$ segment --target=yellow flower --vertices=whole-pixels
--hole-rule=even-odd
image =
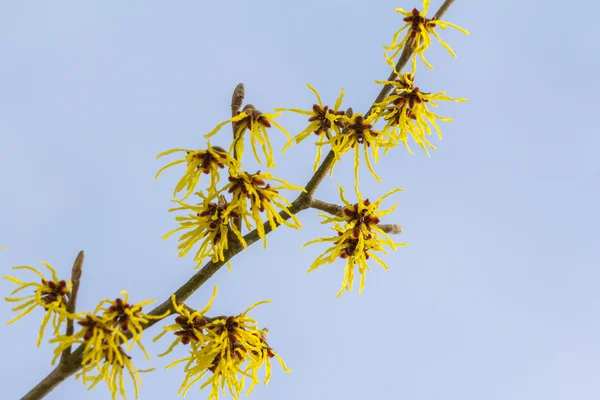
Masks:
[[[248,103],[238,115],[219,124],[212,131],[205,135],[206,139],[217,133],[222,127],[228,123],[233,123],[236,130],[235,139],[231,145],[230,152],[233,150],[237,160],[241,160],[244,149],[244,134],[246,130],[250,130],[250,138],[254,155],[257,161],[262,164],[262,161],[257,153],[256,144],[260,144],[267,161],[267,167],[271,168],[275,167],[272,148],[266,129],[273,125],[279,129],[290,139],[290,135],[282,126],[275,122],[275,118],[279,117],[280,113],[270,113],[272,114],[263,113]]]
[[[124,343],[130,350],[136,342],[149,360],[149,357],[141,343],[141,332],[138,332],[129,340],[124,332],[133,332],[134,321],[139,322],[140,312],[135,310],[139,305],[127,308],[121,307],[125,312],[119,313],[119,302],[115,301],[104,300],[98,305],[97,310],[104,310],[103,316],[99,316],[86,312],[77,314],[75,318],[82,329],[72,335],[58,335],[49,341],[57,344],[52,363],[53,365],[65,349],[77,344],[83,345],[84,349],[80,372],[75,375],[77,379],[81,377],[84,385],[90,384],[88,390],[94,388],[100,381],[104,380],[112,394],[112,400],[116,399],[118,392],[125,399],[125,393],[123,371],[127,370],[133,382],[136,399],[138,395],[138,383],[141,384],[141,379],[138,371],[131,361],[131,357],[126,354],[122,347]],[[102,307],[106,303],[113,304],[107,308]],[[121,301],[121,305],[126,305],[127,298],[125,302]],[[128,324],[125,330],[124,323]]]
[[[457,57],[449,45],[442,40],[435,30],[435,27],[438,26],[443,29],[450,27],[454,28],[468,35],[468,31],[454,24],[448,22],[435,19],[428,19],[426,16],[429,6],[430,0],[423,0],[423,11],[419,12],[415,7],[412,11],[406,11],[400,8],[395,9],[396,12],[401,13],[405,16],[404,21],[406,24],[394,34],[391,46],[383,46],[388,51],[393,52],[391,56],[385,55],[387,61],[390,66],[394,67],[394,60],[410,37],[414,40],[415,51],[412,58],[412,75],[416,70],[416,61],[417,53],[421,58],[423,63],[431,69],[434,68],[426,60],[423,53],[428,49],[431,43],[431,39],[430,34],[434,35],[453,57]],[[403,39],[398,43],[399,35],[407,28],[409,28]]]
[[[425,137],[432,134],[431,125],[435,129],[441,141],[442,137],[440,129],[436,121],[451,122],[452,118],[442,117],[430,111],[427,106],[438,107],[437,101],[444,101],[467,102],[465,98],[454,98],[447,96],[445,92],[429,93],[421,91],[419,87],[414,87],[413,76],[409,73],[405,73],[394,81],[376,81],[376,83],[384,85],[388,84],[394,87],[393,92],[382,101],[373,105],[377,108],[377,118],[383,117],[386,122],[383,132],[390,136],[391,140],[385,150],[384,154],[399,141],[403,142],[408,151],[413,154],[407,143],[408,135],[429,155],[428,147],[435,150],[437,148]]]
[[[338,258],[346,259],[346,265],[344,278],[341,290],[337,293],[338,298],[346,290],[352,290],[355,266],[358,266],[358,270],[361,276],[359,293],[363,293],[366,271],[369,270],[367,259],[372,258],[384,268],[388,269],[385,263],[373,253],[379,251],[387,254],[383,246],[389,246],[393,251],[398,246],[405,246],[406,243],[400,244],[396,243],[379,227],[380,217],[390,214],[396,208],[397,203],[387,210],[379,210],[382,201],[393,193],[404,190],[400,188],[392,190],[372,203],[364,198],[356,186],[355,190],[359,201],[352,205],[344,196],[344,189],[340,186],[340,197],[345,206],[341,215],[332,216],[325,214],[319,214],[326,219],[321,223],[334,223],[333,229],[338,233],[335,237],[321,238],[308,242],[304,246],[319,242],[332,242],[334,246],[330,247],[314,261],[308,272],[312,272],[323,264],[332,263]]]
[[[382,252],[388,254],[383,247],[384,243],[380,239],[373,235],[367,236],[359,235],[357,239],[353,234],[353,229],[346,229],[342,227],[335,221],[333,230],[337,231],[338,235],[333,237],[316,239],[305,244],[304,246],[314,243],[321,242],[332,242],[333,246],[329,247],[326,251],[317,258],[308,271],[309,273],[323,265],[329,263],[333,263],[338,257],[346,260],[345,272],[342,287],[336,297],[340,297],[345,290],[351,291],[353,287],[354,273],[355,266],[358,266],[358,270],[361,276],[359,294],[363,291],[365,280],[366,271],[370,269],[367,263],[368,259],[372,258],[385,269],[389,269],[385,263],[372,252]],[[406,243],[402,244],[394,243],[394,246],[405,246]]]
[[[211,146],[209,141],[207,150],[192,150],[177,148],[160,153],[157,158],[168,155],[175,152],[186,152],[186,156],[182,159],[171,162],[160,169],[156,175],[155,179],[166,169],[177,164],[183,163],[187,163],[187,168],[184,175],[177,184],[174,192],[174,196],[187,187],[185,195],[183,199],[187,198],[194,190],[200,179],[202,174],[210,174],[210,188],[214,191],[220,179],[219,169],[226,167],[236,170],[239,166],[239,162],[223,149],[217,146]]]
[[[194,206],[178,200],[172,200],[181,206],[173,208],[168,211],[187,211],[191,213],[187,216],[179,216],[175,218],[180,224],[180,226],[164,235],[163,240],[179,231],[188,230],[179,239],[179,257],[183,257],[200,241],[200,246],[195,255],[194,259],[198,264],[197,269],[206,257],[211,257],[212,262],[225,261],[224,251],[228,248],[229,240],[228,235],[231,230],[243,246],[248,247],[241,234],[233,222],[234,218],[240,217],[239,211],[234,209],[221,197],[218,203],[211,202],[203,193],[199,192],[202,202]]]
[[[101,381],[105,381],[112,395],[112,400],[117,399],[117,393],[119,393],[123,399],[126,399],[126,394],[124,382],[124,370],[127,370],[134,387],[135,398],[137,399],[139,395],[139,387],[142,383],[139,372],[148,372],[152,370],[139,371],[131,361],[131,356],[127,355],[121,346],[117,346],[116,350],[109,346],[100,345],[104,353],[104,362],[95,368],[97,375],[84,376],[82,372],[76,375],[76,379],[81,376],[83,381],[86,385],[91,382],[88,390],[92,389]],[[84,370],[87,368],[84,365]]]
[[[110,327],[103,318],[87,312],[77,314],[74,318],[81,327],[81,329],[72,335],[57,335],[49,341],[58,345],[54,350],[54,358],[51,364],[54,364],[63,351],[75,345],[84,345],[84,350],[82,362],[82,374],[84,378],[89,371],[100,368],[100,365],[104,362],[107,349],[110,348],[113,352],[117,350],[121,343],[127,342],[127,337],[123,333],[116,329]]]
[[[55,271],[49,263],[42,262],[51,273],[53,279],[49,280],[38,270],[29,266],[21,266],[13,267],[14,270],[23,269],[29,270],[38,275],[41,279],[41,283],[31,282],[24,282],[12,276],[4,276],[2,277],[20,286],[11,293],[12,295],[26,288],[34,288],[34,294],[18,298],[6,297],[5,300],[9,302],[22,302],[17,306],[11,310],[22,312],[6,324],[10,324],[18,320],[32,311],[37,307],[42,307],[46,312],[41,324],[38,336],[37,345],[39,347],[43,337],[45,327],[52,316],[52,323],[55,334],[59,334],[60,325],[69,318],[69,314],[66,309],[69,295],[72,286],[71,281],[59,280]]]
[[[356,190],[358,202],[354,204],[350,203],[344,196],[344,191],[341,185],[339,187],[340,197],[345,206],[341,216],[334,216],[327,214],[318,214],[324,218],[321,224],[334,223],[338,223],[345,229],[344,236],[351,237],[357,239],[362,236],[365,239],[373,236],[383,244],[390,246],[392,250],[396,250],[396,245],[390,237],[379,227],[380,217],[390,214],[395,210],[397,203],[386,210],[379,210],[380,205],[384,199],[393,194],[403,190],[402,188],[393,189],[372,203],[367,199],[363,199],[362,195],[359,190]]]
[[[171,300],[175,311],[180,315],[176,317],[174,324],[164,327],[162,332],[152,340],[155,342],[168,332],[173,331],[176,338],[165,352],[159,355],[160,358],[171,352],[177,344],[181,343],[185,345],[191,344],[191,348],[198,348],[198,346],[204,343],[204,335],[202,330],[206,325],[208,321],[203,315],[210,309],[217,293],[218,286],[215,286],[211,298],[205,307],[199,311],[195,310],[191,311],[182,304],[176,304],[175,295],[172,295]]]
[[[268,301],[263,301],[254,304],[243,313],[235,317],[221,317],[210,320],[202,329],[203,344],[192,348],[189,356],[171,363],[167,369],[184,362],[186,375],[178,394],[185,396],[190,388],[207,374],[212,373],[203,383],[200,389],[211,385],[210,399],[219,399],[219,386],[225,395],[225,385],[234,399],[238,399],[244,387],[245,378],[249,378],[253,381],[246,395],[250,394],[255,384],[259,382],[258,371],[264,364],[266,373],[264,382],[265,386],[270,379],[271,369],[270,359],[275,356],[280,362],[284,371],[290,372],[283,361],[266,342],[266,330],[257,329],[255,320],[246,315],[253,308]]]
[[[354,149],[354,173],[357,187],[358,185],[358,175],[360,146],[362,145],[367,166],[374,177],[379,181],[381,180],[374,170],[367,150],[372,147],[372,155],[374,162],[378,162],[378,151],[380,147],[389,147],[391,143],[390,139],[385,139],[387,133],[374,130],[373,125],[378,117],[376,113],[371,114],[365,119],[362,114],[357,113],[349,117],[343,115],[344,129],[339,136],[338,134],[328,141],[317,144],[322,145],[330,144],[331,148],[335,155],[335,160],[331,168],[340,160],[341,155],[347,152],[351,149]]]
[[[231,207],[236,210],[243,210],[240,214],[244,220],[248,229],[251,230],[253,225],[249,218],[250,217],[254,220],[259,236],[264,240],[264,247],[266,247],[267,242],[261,213],[265,212],[268,220],[272,229],[275,230],[279,224],[284,224],[292,228],[297,229],[301,228],[301,223],[294,214],[290,213],[288,209],[292,204],[278,193],[281,189],[305,191],[303,187],[294,186],[282,179],[273,177],[271,173],[258,171],[254,175],[242,171],[233,176],[229,176],[229,183],[222,188],[220,192],[227,191],[233,195],[231,203]],[[278,209],[283,210],[293,221],[293,223],[287,221],[280,216]],[[281,183],[271,187],[271,183],[267,183],[268,180]]]
[[[124,297],[124,299],[118,298],[113,301],[108,299],[102,300],[96,308],[93,314],[98,314],[102,312],[102,320],[105,325],[114,329],[117,329],[124,333],[130,332],[133,338],[128,349],[131,350],[136,341],[148,359],[149,357],[141,342],[143,328],[142,324],[148,323],[150,319],[160,320],[169,314],[169,311],[161,315],[153,316],[142,312],[142,307],[156,301],[154,300],[149,300],[136,304],[132,304],[128,303],[128,299],[129,295],[127,291],[120,292]]]
[[[316,134],[319,138],[317,143],[322,143],[325,138],[331,139],[333,130],[335,134],[339,134],[343,124],[341,117],[346,113],[343,111],[338,111],[341,105],[344,94],[344,89],[341,89],[340,95],[336,101],[333,110],[328,106],[324,106],[318,93],[313,87],[307,84],[306,86],[314,93],[317,98],[318,104],[314,104],[311,111],[294,108],[276,108],[275,111],[288,111],[311,116],[308,120],[310,122],[308,126],[285,145],[282,152],[284,153],[287,149],[294,141],[298,144],[307,138],[312,133]],[[317,152],[314,168],[316,172],[320,160],[322,147],[317,145]]]

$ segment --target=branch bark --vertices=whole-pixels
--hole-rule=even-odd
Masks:
[[[46,377],[25,395],[21,400],[36,400],[44,397],[60,383],[80,369],[83,353],[83,346],[80,346]],[[174,292],[178,303],[185,301],[224,265],[229,260],[242,251],[242,246],[236,241],[232,241],[230,247],[225,254],[225,261],[215,263],[211,261],[204,265],[200,270],[178,289]],[[289,209],[290,213],[296,214],[309,207],[313,199],[313,195],[331,167],[334,160],[334,152],[330,151],[305,187],[306,192],[301,193]],[[396,71],[401,71],[409,60],[414,49],[413,41],[409,40],[405,46],[396,65]],[[170,297],[148,314],[159,315],[169,310],[173,311]],[[435,18],[440,19],[455,0],[446,0],[435,14]],[[256,229],[243,236],[249,246],[260,239]],[[374,102],[380,102],[387,96],[393,86],[385,84]],[[159,320],[153,320],[144,326],[144,330],[154,325]],[[270,224],[264,223],[265,234],[271,233]],[[372,104],[365,115],[365,119],[373,111],[374,107]],[[280,214],[285,221],[290,218],[283,210]],[[387,80],[394,80],[396,75],[393,71]]]
[[[245,95],[245,88],[243,83],[239,83],[234,90],[232,95],[231,108],[231,112],[232,118],[236,116],[243,102]],[[242,221],[240,217],[234,219],[234,224],[240,233],[242,229]],[[233,139],[234,144],[237,138],[236,136],[237,128],[236,123],[232,123]],[[238,160],[238,156],[237,151],[235,145],[233,150],[234,159]]]
[[[67,306],[67,313],[74,314],[76,310],[76,304],[82,273],[84,258],[84,253],[82,249],[78,254],[75,260],[72,268],[71,277],[72,287]],[[74,321],[71,319],[67,319],[66,326],[66,335],[69,336],[73,335],[74,331]],[[66,357],[70,355],[71,351],[71,346],[65,349],[61,356],[60,362],[63,363]]]

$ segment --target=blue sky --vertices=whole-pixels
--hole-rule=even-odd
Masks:
[[[422,89],[470,99],[468,103],[441,105],[438,113],[456,120],[443,126],[444,138],[430,158],[418,151],[413,157],[398,146],[375,166],[384,183],[380,183],[361,170],[361,190],[373,199],[398,186],[405,188],[384,205],[399,201],[398,209],[384,222],[402,224],[408,246],[384,257],[391,270],[372,268],[361,297],[356,291],[335,299],[343,274],[342,261],[307,275],[306,270],[325,246],[299,247],[310,239],[330,234],[314,210],[301,213],[302,231],[281,228],[269,237],[268,250],[256,244],[233,260],[233,272],[219,271],[210,282],[220,287],[213,314],[237,314],[257,300],[274,300],[252,312],[262,326],[269,326],[269,341],[293,371],[290,375],[275,367],[271,384],[255,388],[252,399],[334,399],[397,398],[416,400],[592,399],[600,397],[599,240],[600,168],[596,122],[599,62],[597,4],[582,2],[577,9],[561,2],[471,2],[458,0],[443,18],[471,30],[468,37],[452,30],[440,32],[459,57],[454,59],[436,42],[427,53],[433,72],[419,65],[417,83]],[[365,112],[380,89],[373,81],[389,76],[382,49],[402,22],[394,7],[420,7],[420,2],[264,1],[256,2],[126,2],[3,2],[0,6],[0,77],[0,242],[9,248],[0,253],[0,270],[5,276],[12,266],[49,261],[65,277],[79,249],[87,253],[78,307],[91,310],[101,298],[114,298],[125,288],[135,300],[164,299],[194,272],[192,258],[177,258],[176,240],[160,240],[176,223],[166,210],[181,169],[171,169],[154,182],[155,173],[163,164],[154,155],[174,147],[202,148],[203,135],[228,116],[232,89],[244,81],[247,100],[265,112],[277,107],[309,108],[315,100],[304,84],[311,83],[330,104],[345,87],[344,105]],[[11,326],[1,325],[0,370],[4,398],[20,397],[50,371],[51,346],[34,347],[41,314],[37,312]],[[140,353],[132,353],[139,368],[156,366],[159,371],[145,375],[140,399],[173,399],[184,376],[180,369],[162,370],[173,358],[145,361]],[[277,155],[275,175],[302,186],[311,175],[314,153],[308,143]],[[317,191],[317,198],[336,203],[338,183],[352,191],[351,160],[345,159]],[[101,386],[87,393],[81,382],[71,379],[49,394],[48,399],[107,399],[109,391]],[[190,299],[189,305],[203,307],[213,287],[207,284]],[[280,120],[292,133],[303,129],[304,119],[287,115]],[[144,336],[153,356],[168,344],[152,345],[149,340],[161,330],[155,327]],[[9,320],[12,314],[7,303],[0,307],[0,320]],[[228,145],[229,131],[214,138],[213,144]],[[275,148],[284,146],[283,134],[271,132]],[[2,280],[0,290],[7,295],[13,285]],[[442,3],[432,0],[432,13]]]

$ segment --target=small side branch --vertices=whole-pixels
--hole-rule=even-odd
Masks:
[[[343,211],[344,207],[334,204],[329,203],[313,198],[310,204],[310,207],[316,209],[323,211],[332,215],[339,216],[343,216]]]
[[[237,116],[238,112],[241,107],[245,96],[245,88],[243,83],[239,83],[234,90],[232,95],[231,108],[231,113],[232,117]],[[233,139],[233,155],[236,160],[238,160],[238,155],[236,149],[235,143],[237,139],[237,125],[234,123],[232,123]],[[241,233],[242,226],[242,222],[241,218],[234,218],[234,224]]]
[[[310,208],[312,208],[320,210],[335,216],[343,216],[344,207],[334,204],[329,203],[313,198],[310,204]],[[393,234],[399,234],[403,232],[401,225],[397,224],[380,224],[379,227],[381,229],[386,233]]]
[[[78,254],[75,260],[72,268],[71,277],[72,287],[67,306],[67,312],[70,314],[74,314],[76,310],[76,305],[77,299],[83,267],[84,259],[84,253],[82,249]],[[66,327],[66,335],[69,336],[73,335],[74,331],[74,322],[72,318],[67,318]],[[61,363],[65,361],[63,360],[71,354],[71,347],[67,347],[63,352],[61,356]]]

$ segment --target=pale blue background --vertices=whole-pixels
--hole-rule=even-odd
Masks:
[[[362,190],[373,199],[396,186],[404,187],[398,210],[384,222],[401,223],[406,231],[397,239],[411,244],[386,257],[390,272],[374,266],[362,297],[355,292],[334,298],[342,279],[342,261],[306,276],[305,271],[325,245],[299,249],[308,239],[330,234],[313,211],[301,213],[304,231],[282,228],[269,237],[268,251],[256,244],[234,260],[232,275],[222,269],[211,282],[221,285],[212,313],[239,313],[255,300],[274,300],[251,313],[270,330],[270,342],[294,371],[286,375],[276,366],[270,386],[256,388],[253,399],[406,399],[415,400],[600,399],[599,244],[598,229],[599,179],[597,105],[599,58],[597,8],[592,2],[515,1],[471,2],[458,0],[444,18],[470,29],[470,38],[452,30],[440,32],[459,56],[453,60],[437,42],[427,54],[436,70],[419,69],[418,86],[469,99],[469,103],[444,105],[438,111],[457,120],[443,127],[445,137],[431,158],[396,148],[375,167],[385,181],[380,185],[362,170]],[[166,209],[181,168],[152,180],[162,163],[154,155],[171,147],[204,147],[202,135],[228,116],[231,91],[240,80],[246,84],[246,99],[266,112],[275,107],[310,107],[315,100],[303,84],[312,83],[331,104],[342,87],[346,88],[345,106],[364,111],[380,89],[372,81],[389,75],[381,51],[402,21],[392,8],[420,6],[419,1],[302,1],[66,2],[4,1],[0,6],[0,242],[10,248],[0,253],[0,272],[9,274],[11,266],[49,261],[66,277],[77,251],[87,251],[79,308],[92,309],[98,301],[128,288],[134,300],[164,299],[194,272],[191,258],[177,259],[176,240],[161,241],[161,236],[176,225]],[[34,347],[41,312],[10,326],[1,325],[0,372],[3,399],[17,399],[50,371],[51,346]],[[145,360],[135,352],[138,367],[158,366],[158,372],[145,376],[140,399],[174,399],[183,376],[180,369],[160,371],[172,358]],[[277,157],[276,175],[302,186],[310,175],[315,150],[307,143]],[[87,393],[81,383],[72,379],[51,393],[49,399],[105,399],[110,396],[104,386]],[[318,198],[335,202],[338,182],[352,188],[351,164],[346,160],[318,191]],[[189,300],[191,305],[203,307],[213,286],[208,284]],[[304,119],[290,115],[280,120],[294,133],[303,127]],[[145,336],[151,354],[157,354],[169,344],[150,345],[156,327]],[[0,321],[12,318],[8,304],[0,306]],[[282,133],[272,131],[274,146],[282,148]],[[226,145],[229,129],[213,140]],[[8,294],[13,285],[2,280],[0,291]],[[433,0],[432,13],[442,3]]]

